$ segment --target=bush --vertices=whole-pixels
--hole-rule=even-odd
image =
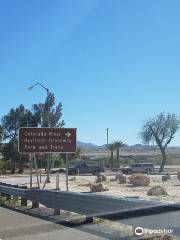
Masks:
[[[54,167],[56,168],[61,167],[65,164],[64,163],[63,159],[59,158],[60,159],[56,159],[54,163]]]
[[[7,161],[0,160],[0,174],[5,173],[6,173],[6,171],[10,169],[10,163],[11,162]]]
[[[102,174],[99,174],[96,176],[97,178],[95,182],[97,183],[100,183],[107,180],[106,176]]]
[[[116,174],[116,175],[115,179],[120,181],[118,182],[121,184],[127,183],[126,182],[126,176],[124,174],[120,173],[121,174]]]

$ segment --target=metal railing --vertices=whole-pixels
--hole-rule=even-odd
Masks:
[[[64,210],[77,213],[84,215],[88,217],[100,217],[108,219],[124,218],[135,215],[146,215],[155,214],[160,212],[171,211],[175,211],[180,210],[180,205],[176,204],[163,203],[159,202],[142,200],[129,198],[119,198],[108,196],[100,195],[92,193],[86,193],[68,192],[56,190],[50,190],[28,189],[23,189],[19,187],[6,184],[0,183],[0,193],[5,195],[7,198],[11,198],[11,196],[16,196],[21,197],[22,202],[27,203],[27,199],[28,200],[32,201],[37,208],[39,203],[49,208],[55,209],[56,212],[61,209]]]

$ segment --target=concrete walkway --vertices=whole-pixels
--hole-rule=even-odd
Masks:
[[[66,227],[53,223],[43,220],[30,216],[26,215],[0,207],[0,239],[5,240],[10,240],[8,239],[17,240],[39,240],[43,239],[54,240],[60,240],[58,239],[65,240],[82,240],[80,239],[89,240],[93,239],[96,240],[104,240],[107,238],[100,237],[89,233]]]

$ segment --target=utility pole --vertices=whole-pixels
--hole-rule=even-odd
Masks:
[[[109,158],[109,153],[108,149],[109,141],[109,128],[106,129],[106,133],[107,143],[106,141],[107,146],[106,144],[108,155],[108,160]]]
[[[107,138],[107,147],[109,143],[109,128],[107,128],[106,130],[107,132],[107,136],[106,134]]]

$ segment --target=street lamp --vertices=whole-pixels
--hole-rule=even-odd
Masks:
[[[39,85],[41,87],[46,91],[47,95],[47,126],[44,127],[49,127],[49,93],[50,93],[49,89],[45,87],[45,86],[40,83],[35,83],[35,84],[29,87],[28,90],[32,90],[35,86]],[[50,183],[49,166],[50,168],[50,157],[48,153],[47,169],[47,182]],[[44,111],[45,113],[45,108]]]
[[[28,90],[31,90],[37,85],[41,86],[44,90],[46,90],[49,95],[49,89],[44,86],[40,83],[35,83],[35,84],[29,87]]]

